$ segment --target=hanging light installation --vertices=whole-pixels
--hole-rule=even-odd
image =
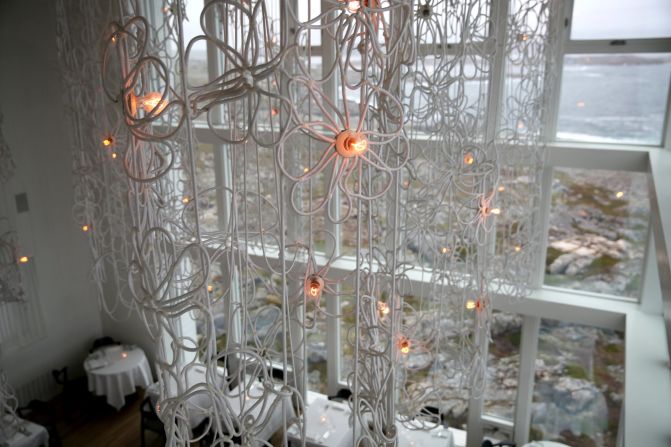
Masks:
[[[311,343],[327,326],[341,332],[343,376],[352,392],[353,430],[358,445],[395,445],[399,424],[418,430],[436,426],[420,416],[426,405],[437,405],[453,395],[481,397],[485,386],[489,323],[496,298],[524,296],[533,284],[539,229],[538,215],[545,97],[553,58],[549,0],[484,1],[389,0],[298,2],[207,0],[199,16],[187,18],[200,26],[195,36],[185,36],[185,3],[175,0],[143,9],[133,1],[121,1],[112,11],[94,2],[60,1],[62,52],[68,55],[76,37],[104,29],[101,55],[88,47],[86,61],[67,60],[77,139],[73,153],[78,176],[76,216],[79,223],[95,230],[87,232],[96,260],[96,281],[116,281],[114,297],[101,300],[138,311],[154,339],[161,390],[160,411],[171,446],[194,441],[188,422],[196,414],[206,417],[211,442],[263,443],[263,428],[279,413],[286,443],[287,427],[294,423],[305,438],[305,398],[309,380]],[[194,368],[203,368],[205,380],[190,382]],[[199,73],[199,55],[206,54],[207,74]],[[120,154],[124,163],[113,163],[106,151]],[[101,92],[105,95],[80,95],[78,91]]]

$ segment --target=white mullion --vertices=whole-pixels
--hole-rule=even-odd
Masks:
[[[550,6],[551,10],[550,15],[552,21],[550,25],[556,30],[558,42],[557,51],[558,52],[553,69],[553,85],[551,85],[551,92],[547,108],[548,112],[548,120],[546,124],[545,137],[546,142],[552,141],[556,139],[559,110],[565,48],[568,43],[570,37],[573,0],[566,0],[564,3],[560,2],[553,2]]]
[[[327,318],[327,391],[329,395],[335,395],[339,387],[341,360],[340,356],[342,351],[340,344],[340,319],[334,318]],[[334,259],[341,254],[341,238],[339,226],[330,221],[328,213],[337,220],[340,215],[340,193],[336,188],[329,206],[331,211],[325,210],[324,223],[324,230],[332,234],[334,239],[332,242],[326,237],[325,253],[333,253]],[[334,31],[333,27],[325,28],[321,29],[322,70],[326,70],[336,59],[335,41],[328,35]],[[337,69],[328,81],[323,84],[323,92],[333,103],[337,105]],[[327,297],[326,309],[329,315],[339,315],[341,299],[339,295],[341,288],[340,284],[336,284],[335,287],[337,295]],[[327,11],[331,6],[329,0],[321,0],[321,11]],[[325,181],[329,178],[336,166],[332,165],[326,172]],[[332,118],[337,121],[334,113]],[[327,20],[333,18],[328,16]]]
[[[523,320],[522,335],[520,345],[520,357],[517,396],[515,408],[515,420],[513,440],[517,445],[523,445],[528,442],[528,438],[530,426],[533,394],[535,371],[535,362],[537,354],[538,341],[539,337],[540,317],[530,316],[525,316]]]
[[[549,225],[551,208],[553,167],[545,167],[542,173],[540,209],[540,238],[539,250],[535,275],[534,288],[540,288],[544,284],[545,266],[545,262],[547,254],[547,248]]]
[[[664,127],[663,131],[662,136],[661,146],[665,148],[666,150],[671,151],[671,76],[669,82],[669,87],[667,91],[667,98],[665,114]]]

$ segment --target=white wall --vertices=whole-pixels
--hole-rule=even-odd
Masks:
[[[55,10],[53,0],[1,0],[0,5],[0,109],[4,114],[3,133],[13,152],[17,170],[13,182],[2,193],[11,212],[17,212],[13,206],[13,195],[24,191],[28,196],[30,212],[14,216],[20,241],[31,252],[36,272],[39,297],[46,328],[46,337],[24,348],[0,353],[0,366],[5,369],[10,383],[16,388],[56,368],[69,365],[72,377],[82,374],[82,363],[93,340],[103,334],[99,308],[88,275],[91,263],[85,235],[74,223],[71,212],[73,199],[71,160],[59,77],[55,30]]]

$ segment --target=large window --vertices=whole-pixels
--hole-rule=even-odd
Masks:
[[[549,126],[549,140],[585,150],[588,168],[580,169],[554,166],[549,190],[547,253],[543,276],[545,285],[630,298],[640,298],[648,237],[650,209],[646,173],[600,170],[599,163],[609,164],[596,154],[593,143],[614,147],[618,145],[659,146],[664,143],[671,68],[671,48],[664,48],[671,31],[668,19],[670,3],[664,0],[647,0],[643,3],[575,0],[569,27],[563,30],[565,44],[557,97],[549,105],[554,117]],[[541,300],[542,321],[534,383],[531,439],[553,439],[575,446],[614,445],[622,403],[624,366],[624,333],[556,321],[555,308],[544,307]],[[225,207],[227,182],[246,182],[252,192],[262,195],[278,195],[272,150],[248,144],[244,151],[233,152],[202,128],[198,131],[199,190],[213,189],[199,198],[202,223],[207,231],[217,231]],[[308,389],[324,393],[346,386],[353,367],[352,336],[356,307],[350,279],[338,285],[339,296],[324,297],[333,302],[332,313],[340,316],[332,326],[322,313],[307,334]],[[488,370],[482,413],[515,424],[515,406],[519,389],[520,343],[523,337],[521,315],[496,312],[493,317]],[[248,295],[261,304],[240,328],[258,334],[257,345],[277,350],[282,345],[277,323],[282,300],[276,288],[277,278],[261,270],[248,277]],[[460,391],[462,377],[449,377],[443,382],[450,395],[443,399],[442,408],[451,426],[464,428],[470,411],[468,397]],[[222,265],[214,266],[213,280],[215,321],[220,347],[224,347],[230,331],[225,314],[230,304],[215,299],[228,286],[221,281],[226,262],[220,258]],[[346,258],[354,254],[357,215],[341,224],[335,251]],[[202,83],[213,69],[202,44],[193,49],[202,69],[189,74],[192,81]],[[311,34],[311,72],[320,73],[322,66],[320,32]],[[471,80],[464,84],[467,100],[487,94],[488,79]],[[419,234],[416,247],[406,247],[405,260],[417,266],[430,264],[422,258],[423,243]],[[256,167],[243,178],[227,179],[226,163],[243,163]],[[414,385],[437,380],[432,367],[416,369],[408,379]],[[187,13],[191,27],[197,26],[201,2],[190,0]],[[413,147],[427,146],[423,128],[412,130]],[[323,216],[313,218],[313,228],[333,230]],[[313,242],[317,252],[327,251],[328,238],[316,238]],[[412,178],[402,185],[402,194],[417,194]],[[414,304],[432,304],[424,297],[406,296],[402,299]],[[376,225],[386,226],[385,213],[378,209]],[[316,14],[318,2],[312,2],[311,16]],[[445,321],[441,327],[448,331],[451,322]],[[430,246],[427,254],[443,248]],[[295,168],[302,171],[306,165],[298,163]],[[363,240],[367,238],[367,228],[362,229]],[[347,97],[348,104],[359,99]],[[325,181],[315,178],[315,186]],[[583,301],[589,307],[589,295]]]
[[[640,173],[561,168],[555,168],[553,177],[545,278],[545,284],[567,288],[628,297],[639,297],[645,252],[647,246],[649,215],[649,201],[647,189],[647,174]]]
[[[576,447],[615,446],[624,394],[624,333],[546,319],[542,319],[540,331],[532,410],[531,440],[553,440]]]

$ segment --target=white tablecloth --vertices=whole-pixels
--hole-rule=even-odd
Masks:
[[[153,382],[151,371],[148,361],[143,351],[136,347],[126,349],[121,346],[113,346],[100,349],[89,356],[83,365],[87,375],[89,390],[97,395],[106,395],[107,403],[118,410],[122,408],[125,402],[125,396],[132,394],[136,391],[136,387],[146,388]]]
[[[311,447],[348,447],[352,445],[353,437],[353,428],[350,424],[351,411],[348,403],[330,401],[324,396],[308,390],[306,402],[305,424],[306,446]],[[296,446],[301,445],[301,433],[298,425],[294,424],[287,431],[288,439]]]
[[[3,439],[0,436],[0,446],[15,447],[49,447],[49,437],[46,428],[42,426],[22,419],[18,419],[21,430],[16,432],[10,439]]]
[[[398,443],[399,447],[454,447],[452,430],[440,426],[429,430],[410,430],[398,423]]]
[[[268,440],[283,425],[282,405],[278,405],[272,412],[271,406],[279,396],[273,396],[272,392],[264,391],[262,383],[255,379],[251,383],[241,384],[225,393],[226,403],[232,418],[227,421],[233,426],[237,426],[236,421],[242,421],[252,417],[255,421],[264,420],[263,425],[257,422],[252,425],[260,427],[260,431],[253,436],[260,441],[253,443],[258,446],[264,445],[261,440]],[[191,429],[197,427],[209,414],[208,410],[212,404],[208,393],[199,393],[191,394],[188,400],[188,416]],[[184,373],[186,380],[187,389],[193,387],[199,383],[204,383],[206,378],[206,370],[204,366],[196,365],[190,365]],[[160,391],[157,383],[150,386],[147,391],[154,407],[160,398]],[[177,388],[174,379],[170,379],[167,384],[168,396],[175,396]],[[224,370],[218,370],[217,387],[225,387]],[[295,417],[290,401],[286,399],[287,419]],[[221,416],[227,419],[227,414]],[[263,400],[264,392],[267,397]]]

